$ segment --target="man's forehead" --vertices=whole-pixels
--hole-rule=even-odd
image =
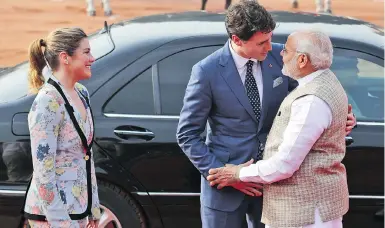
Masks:
[[[255,36],[258,37],[271,37],[273,33],[272,31],[267,33],[265,32],[261,32],[259,31],[255,33]]]
[[[294,43],[293,35],[289,35],[287,40],[285,46],[288,46],[293,47]]]
[[[271,32],[267,33],[261,32],[257,32],[255,33],[253,38],[257,41],[262,41],[268,39],[272,36],[273,33]]]

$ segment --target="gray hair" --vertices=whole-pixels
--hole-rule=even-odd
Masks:
[[[313,67],[317,70],[325,69],[330,68],[333,58],[333,47],[329,36],[324,33],[320,31],[301,31],[294,35],[295,40],[297,45],[296,48],[297,52],[307,54]]]

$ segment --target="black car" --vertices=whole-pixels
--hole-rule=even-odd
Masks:
[[[146,227],[159,228],[201,227],[199,209],[200,175],[180,149],[176,142],[176,130],[185,90],[193,65],[224,45],[227,40],[223,13],[185,12],[144,17],[106,26],[90,37],[91,50],[97,59],[92,68],[93,75],[90,80],[82,82],[89,89],[96,125],[96,141],[93,147],[97,175],[99,183],[99,194],[103,211],[101,226],[132,228]],[[344,227],[384,227],[384,40],[384,34],[381,29],[371,24],[354,19],[306,13],[271,12],[278,24],[273,36],[273,41],[284,43],[289,33],[299,29],[321,29],[329,34],[335,48],[332,68],[345,88],[359,124],[347,138],[347,151],[344,163],[347,168],[350,197],[350,209],[344,220]],[[1,71],[0,76],[0,227],[16,227],[27,184],[32,172],[27,116],[34,98],[28,95],[27,80],[28,62]]]

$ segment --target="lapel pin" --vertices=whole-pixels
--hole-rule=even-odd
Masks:
[[[269,64],[269,67],[272,68],[272,64]]]

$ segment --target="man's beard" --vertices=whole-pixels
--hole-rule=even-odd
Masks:
[[[296,58],[294,58],[290,60],[289,63],[283,65],[282,72],[281,70],[282,74],[283,74],[291,78],[296,79],[297,79],[296,77],[298,74],[298,69],[296,67]]]

